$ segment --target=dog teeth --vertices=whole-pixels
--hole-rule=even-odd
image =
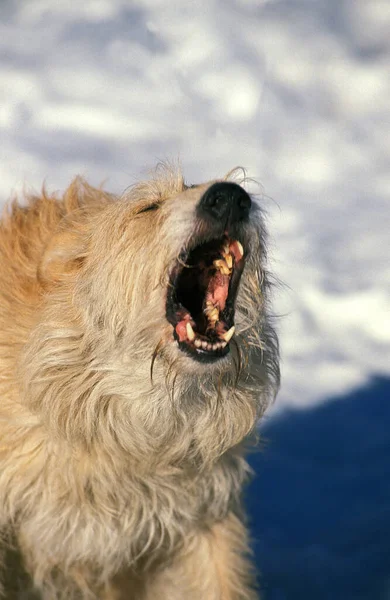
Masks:
[[[195,334],[193,329],[190,323],[188,321],[186,325],[186,330],[187,336],[189,340],[190,341],[194,341],[195,338]]]
[[[244,250],[242,244],[237,240],[236,239],[236,244],[240,254],[240,256],[239,261],[244,255]]]
[[[213,265],[224,275],[230,275],[231,271],[226,262],[224,259],[216,259],[215,261],[214,259]]]
[[[233,265],[233,259],[231,254],[227,254],[225,257],[225,260],[227,265],[229,269],[232,269]]]
[[[210,323],[210,324],[214,325],[219,319],[219,311],[218,307],[213,304],[213,303],[209,301],[206,303],[206,307],[203,312],[204,312],[208,319]]]
[[[217,308],[216,307],[208,316],[208,318],[211,325],[214,325],[219,319],[219,312]]]
[[[193,343],[196,348],[205,350],[210,351],[216,351],[222,349],[227,346],[227,342],[221,342],[223,341],[212,343],[211,343],[205,340],[200,339],[199,337],[195,337],[193,341]]]
[[[226,343],[230,343],[229,342],[234,334],[235,330],[235,326],[232,326],[228,331],[221,335],[221,336]]]

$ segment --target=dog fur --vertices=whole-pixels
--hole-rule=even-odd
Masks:
[[[236,331],[229,355],[212,365],[200,364],[180,351],[164,311],[170,268],[191,236],[200,229],[195,207],[211,183],[187,187],[179,170],[161,165],[151,179],[136,185],[119,198],[76,178],[61,198],[44,192],[7,207],[0,224],[0,524],[2,539],[0,547],[5,572],[11,544],[19,553],[38,595],[46,600],[89,598],[140,600],[252,600],[257,597],[240,506],[240,491],[248,472],[243,448],[279,383],[277,340],[269,321],[264,225],[259,207],[253,204],[247,231],[250,247],[236,302]],[[4,598],[22,597],[28,590],[25,576],[14,596],[4,588]]]

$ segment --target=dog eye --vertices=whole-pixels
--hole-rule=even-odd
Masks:
[[[158,203],[153,203],[138,211],[138,214],[140,214],[151,211],[157,210],[160,206]]]

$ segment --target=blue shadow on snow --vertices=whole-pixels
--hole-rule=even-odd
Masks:
[[[248,459],[257,475],[247,489],[246,502],[253,545],[264,600],[390,600],[390,379],[376,378],[368,386],[309,410],[289,410],[265,423],[261,428],[263,449],[251,455]]]

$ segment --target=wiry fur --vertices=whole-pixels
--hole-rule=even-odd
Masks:
[[[259,210],[251,222],[251,252],[244,270],[237,301],[235,343],[229,356],[215,365],[199,365],[178,350],[164,312],[169,270],[187,241],[196,231],[195,206],[210,183],[187,189],[179,172],[161,167],[150,181],[136,185],[119,199],[76,178],[61,199],[46,193],[28,198],[25,206],[14,202],[4,213],[0,226],[0,524],[5,537],[11,531],[36,587],[44,599],[98,598],[136,600],[207,600],[250,600],[256,597],[252,587],[245,530],[239,519],[240,489],[247,472],[241,444],[252,431],[278,384],[277,342],[267,317],[267,280],[263,224]],[[160,204],[157,211],[139,212],[152,203]]]

